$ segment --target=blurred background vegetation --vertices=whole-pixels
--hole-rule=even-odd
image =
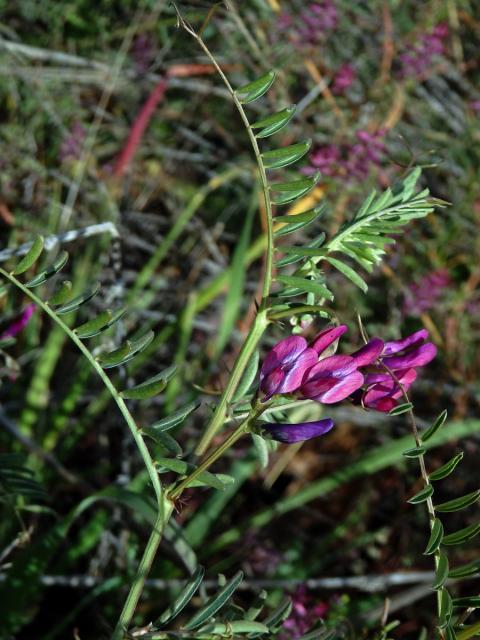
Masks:
[[[2,263],[8,266],[12,251],[39,232],[50,238],[51,256],[62,247],[71,252],[67,273],[76,291],[99,279],[103,293],[93,301],[96,309],[128,305],[130,310],[119,327],[98,342],[113,344],[138,325],[154,328],[157,337],[136,363],[113,376],[122,382],[144,378],[176,362],[179,372],[162,397],[131,407],[140,424],[155,421],[190,402],[202,402],[177,435],[186,453],[196,444],[255,312],[255,297],[262,277],[263,213],[249,142],[225,90],[195,42],[177,28],[173,9],[161,0],[0,1],[0,223]],[[228,0],[229,9],[218,7],[203,36],[236,87],[275,67],[279,79],[266,98],[251,108],[260,116],[296,102],[298,113],[278,143],[310,138],[314,142],[303,171],[321,170],[323,179],[304,204],[325,201],[328,209],[319,223],[329,236],[372,190],[390,185],[413,165],[423,166],[423,184],[452,206],[412,224],[391,248],[385,263],[370,276],[367,297],[336,272],[329,275],[337,315],[350,326],[351,346],[358,344],[357,311],[371,334],[391,339],[425,326],[440,351],[415,388],[414,399],[421,426],[428,424],[445,407],[449,409],[450,425],[429,460],[438,465],[451,457],[461,436],[466,454],[462,472],[437,490],[444,500],[476,488],[480,359],[477,348],[480,325],[479,59],[480,7],[477,0],[318,0]],[[330,411],[338,426],[327,439],[278,450],[263,470],[248,442],[239,445],[222,464],[237,480],[223,492],[193,489],[175,518],[184,534],[171,531],[155,563],[137,623],[157,617],[197,560],[208,567],[208,578],[242,568],[248,577],[239,599],[248,604],[261,587],[268,586],[272,606],[288,591],[295,605],[282,638],[297,638],[321,615],[344,638],[382,638],[382,619],[400,622],[389,638],[417,638],[432,625],[431,559],[421,556],[428,536],[426,513],[405,503],[419,482],[416,466],[401,458],[411,439],[405,417],[391,418],[342,405]],[[127,430],[95,377],[59,330],[37,310],[13,342],[7,332],[29,302],[16,291],[1,298],[0,353],[0,631],[5,638],[107,638],[146,540],[152,517],[147,478]],[[178,2],[184,16],[199,29],[212,2]],[[321,407],[310,405],[297,411],[296,420],[318,418]],[[451,528],[472,524],[476,513],[451,515]],[[264,349],[289,330],[289,326],[270,329]],[[463,563],[477,558],[474,542],[460,553]],[[99,498],[89,507],[83,501],[94,493]]]

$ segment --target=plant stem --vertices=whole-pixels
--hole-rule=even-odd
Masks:
[[[157,520],[151,534],[136,576],[130,590],[113,636],[115,640],[122,638],[124,629],[127,629],[133,616],[147,576],[162,536],[163,529],[172,511],[171,503],[166,503],[158,473],[147,446],[139,429],[125,402],[103,369],[78,336],[63,321],[48,304],[35,295],[31,290],[20,282],[11,274],[0,268],[0,274],[25,294],[57,324],[77,347],[98,375],[114,400],[131,432],[148,473],[155,493],[158,510]]]
[[[156,521],[150,536],[137,572],[130,589],[122,611],[112,636],[112,640],[122,640],[130,624],[134,614],[145,583],[163,535],[163,531],[173,510],[173,505],[169,500],[164,500],[163,504],[158,513]]]
[[[409,397],[406,389],[392,370],[382,362],[378,361],[381,366],[386,370],[400,389],[406,403],[410,403]],[[408,412],[414,438],[417,447],[421,446],[422,442],[416,422],[415,416],[411,407]],[[420,468],[422,477],[425,487],[430,484],[429,476],[426,468],[424,455],[422,453],[418,458]],[[433,501],[430,496],[426,501],[429,518],[430,531],[432,529],[436,516]],[[439,617],[441,608],[441,590],[437,588],[437,612]],[[437,549],[434,554],[435,569],[438,569],[440,558],[440,551]],[[440,630],[441,637],[444,638],[443,630]]]
[[[251,411],[246,418],[227,438],[221,445],[217,448],[183,481],[169,494],[169,499],[174,500],[179,497],[184,490],[202,473],[208,469],[228,449],[247,432],[251,424],[264,412],[269,405],[265,403],[264,405],[257,404]]]
[[[251,327],[235,363],[227,385],[203,436],[196,449],[196,454],[201,455],[206,451],[212,439],[223,424],[227,413],[228,405],[239,383],[244,370],[268,324],[266,312],[267,301],[272,283],[273,258],[274,250],[272,205],[270,198],[267,176],[256,137],[251,128],[250,123],[242,105],[228,79],[212,54],[202,39],[182,17],[175,6],[179,22],[186,31],[195,39],[215,68],[229,92],[247,131],[255,156],[260,177],[266,213],[267,243],[265,254],[265,267],[261,301],[259,311],[254,322]]]
[[[241,379],[243,373],[268,323],[266,311],[259,311],[256,316],[235,363],[224,391],[213,415],[196,449],[196,455],[202,455],[206,451],[212,439],[223,424],[227,415],[228,405],[234,394]]]

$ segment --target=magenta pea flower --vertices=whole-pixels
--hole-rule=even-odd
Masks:
[[[313,399],[326,404],[341,401],[363,386],[364,376],[357,370],[360,364],[368,364],[374,360],[383,347],[383,343],[373,356],[366,353],[357,359],[351,356],[334,355],[321,358],[325,351],[348,330],[344,324],[336,327],[330,327],[320,332],[309,346],[306,340],[299,336],[291,336],[279,342],[267,355],[260,371],[260,390],[265,394],[263,402],[275,395],[298,392],[299,396],[305,399]],[[320,421],[296,424],[266,424],[263,428],[264,432],[274,439],[286,443],[292,443],[323,435],[332,429],[333,421],[328,418]]]
[[[323,420],[294,424],[262,423],[262,431],[274,440],[284,443],[290,444],[311,439],[326,434],[333,428],[334,424],[332,419],[328,418]]]
[[[360,403],[366,408],[372,409],[383,412],[389,412],[400,403],[403,398],[403,390],[408,390],[417,377],[417,369],[429,363],[435,358],[437,350],[434,344],[427,341],[429,336],[428,331],[422,329],[402,339],[385,343],[382,351],[378,358],[378,366],[370,367],[365,374],[365,384],[364,391],[355,393],[352,398],[355,403]]]
[[[276,344],[266,357],[260,370],[260,389],[265,394],[264,401],[268,400],[274,395],[294,392],[301,384],[305,372],[316,363],[318,359],[317,352],[308,346],[307,340],[300,336],[289,336]]]
[[[382,340],[374,339],[353,355],[335,355],[320,359],[318,363],[309,369],[299,390],[301,397],[311,399],[326,404],[340,402],[362,387],[364,383],[364,375],[357,369],[361,366],[371,365],[378,357],[384,346]],[[311,347],[318,349],[320,355],[325,348],[325,341],[329,336],[319,336]],[[330,330],[332,335],[335,330]]]

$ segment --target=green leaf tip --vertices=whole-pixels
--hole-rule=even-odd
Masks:
[[[23,273],[29,269],[37,260],[41,254],[43,250],[44,246],[44,239],[42,235],[37,235],[33,241],[28,251],[15,268],[11,273],[13,275],[19,275]]]
[[[273,70],[268,72],[252,82],[245,85],[237,89],[235,93],[240,101],[245,104],[252,102],[261,97],[269,90],[275,79],[275,73]]]
[[[296,106],[293,105],[281,111],[255,122],[251,125],[252,129],[263,129],[255,135],[258,138],[265,138],[279,131],[288,124],[293,117],[296,111]]]
[[[64,267],[67,262],[68,258],[68,253],[63,250],[55,260],[32,279],[28,281],[25,285],[28,288],[34,288],[42,284],[49,279],[55,275]]]

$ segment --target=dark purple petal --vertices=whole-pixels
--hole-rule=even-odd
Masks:
[[[306,381],[332,376],[337,377],[342,377],[356,370],[357,367],[355,359],[350,356],[344,355],[334,355],[323,359],[318,362],[310,369],[306,378]]]
[[[384,348],[384,344],[382,340],[378,338],[373,338],[365,345],[351,355],[355,360],[357,368],[361,366],[367,366],[373,364],[378,358],[381,354]]]
[[[260,389],[266,394],[262,401],[265,401],[271,398],[277,392],[285,377],[284,371],[280,367],[270,372],[269,372],[268,376],[264,377],[260,384]]]
[[[316,353],[313,349],[307,348],[304,352],[300,354],[296,360],[283,368],[285,372],[285,376],[275,393],[291,393],[301,386],[305,373],[317,363],[318,357]]]
[[[382,357],[382,362],[388,367],[394,371],[400,369],[423,366],[429,363],[435,358],[437,351],[436,347],[431,343],[426,343],[403,355],[387,357]]]
[[[310,346],[320,355],[323,351],[348,330],[348,327],[345,325],[341,325],[337,327],[331,327],[326,329],[321,332],[315,337],[313,342]]]
[[[385,346],[383,352],[383,356],[391,355],[399,352],[403,350],[408,347],[411,347],[420,343],[427,339],[430,335],[426,329],[422,329],[402,339],[385,343]]]
[[[14,337],[24,329],[27,325],[34,312],[35,308],[35,303],[31,303],[25,307],[25,308],[18,319],[11,323],[0,336],[0,339],[10,338]]]
[[[330,404],[342,401],[356,391],[361,388],[364,382],[364,376],[356,370],[343,378],[331,378],[325,386],[329,387],[323,390],[317,395],[312,395],[308,397],[311,399],[324,404]]]
[[[332,419],[328,418],[323,420],[296,424],[272,424],[266,423],[262,425],[263,430],[270,435],[272,439],[285,443],[290,444],[297,442],[306,440],[323,435],[330,431],[333,427],[334,423]]]
[[[266,357],[261,368],[260,375],[260,380],[261,380],[272,371],[282,365],[295,361],[306,348],[307,350],[307,342],[302,336],[289,336],[276,344]]]

